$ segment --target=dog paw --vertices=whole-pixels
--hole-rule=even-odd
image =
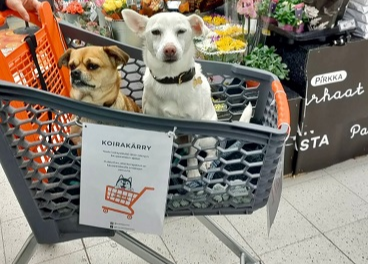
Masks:
[[[200,172],[196,169],[192,170],[187,171],[187,178],[196,178],[200,177]]]
[[[200,169],[205,172],[207,172],[208,169],[210,169],[212,162],[213,161],[207,161],[209,162],[205,162],[201,165]]]

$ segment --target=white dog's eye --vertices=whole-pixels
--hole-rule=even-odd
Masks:
[[[88,69],[91,70],[95,70],[99,68],[99,65],[91,63],[90,62],[87,66]]]
[[[179,29],[177,32],[178,36],[179,34],[183,34],[187,31],[184,29]]]
[[[160,30],[152,30],[151,32],[152,34],[157,36],[161,35],[161,34]]]

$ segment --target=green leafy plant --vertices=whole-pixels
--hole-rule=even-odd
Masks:
[[[279,0],[278,3],[281,4],[285,3],[286,2],[293,5],[295,5],[305,2],[302,0]]]
[[[283,24],[288,25],[297,26],[298,22],[298,20],[295,15],[295,10],[294,6],[295,6],[293,3],[286,1],[283,2],[278,4],[274,13],[273,16],[278,22]]]
[[[251,53],[244,57],[244,62],[243,62],[246,66],[260,69],[269,71],[277,76],[281,80],[289,80],[288,76],[289,72],[288,66],[282,62],[282,57],[276,53],[276,48],[272,46],[271,48],[266,45],[260,46],[254,48]]]

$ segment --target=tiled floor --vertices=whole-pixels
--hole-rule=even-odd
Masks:
[[[277,216],[268,238],[265,208],[256,211],[253,215],[223,216],[212,217],[222,228],[247,250],[266,264],[296,264],[323,263],[340,264],[368,264],[368,156],[341,163],[326,169],[285,179],[282,198]],[[164,232],[162,236],[135,234],[135,237],[169,259],[179,264],[234,264],[239,262],[236,256],[228,249],[194,217],[168,218],[165,222]],[[145,262],[108,238],[90,238],[49,246],[39,246],[30,263],[67,264],[89,263],[93,264],[108,263],[140,264]],[[0,228],[1,232],[0,255],[0,263],[11,263],[30,232],[30,229],[2,170],[0,170]]]
[[[256,211],[253,215],[235,216],[221,216],[213,217],[229,235],[265,264],[307,264],[311,263],[316,264],[368,264],[368,157],[353,159],[323,170],[286,179],[284,183],[283,195],[275,222],[269,237],[267,234],[266,208]],[[165,221],[164,232],[162,236],[135,234],[135,237],[164,256],[179,264],[234,264],[239,262],[235,255],[229,250],[194,217],[187,218],[170,218]],[[108,238],[89,238],[56,245],[39,246],[30,263],[67,264],[100,264],[104,263],[119,264],[140,264],[145,262]],[[29,234],[30,229],[4,174],[0,166],[0,264],[11,263]]]

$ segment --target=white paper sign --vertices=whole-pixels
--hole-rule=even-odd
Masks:
[[[156,234],[160,235],[162,233],[165,211],[171,160],[173,139],[169,137],[167,133],[163,133],[143,130],[94,124],[84,123],[83,126],[80,201],[80,224],[104,228]]]
[[[284,172],[284,159],[285,149],[285,145],[284,143],[280,158],[276,171],[275,176],[270,193],[270,195],[267,204],[267,221],[268,235],[269,235],[271,227],[275,219],[279,205],[281,197],[282,189],[282,184]]]

